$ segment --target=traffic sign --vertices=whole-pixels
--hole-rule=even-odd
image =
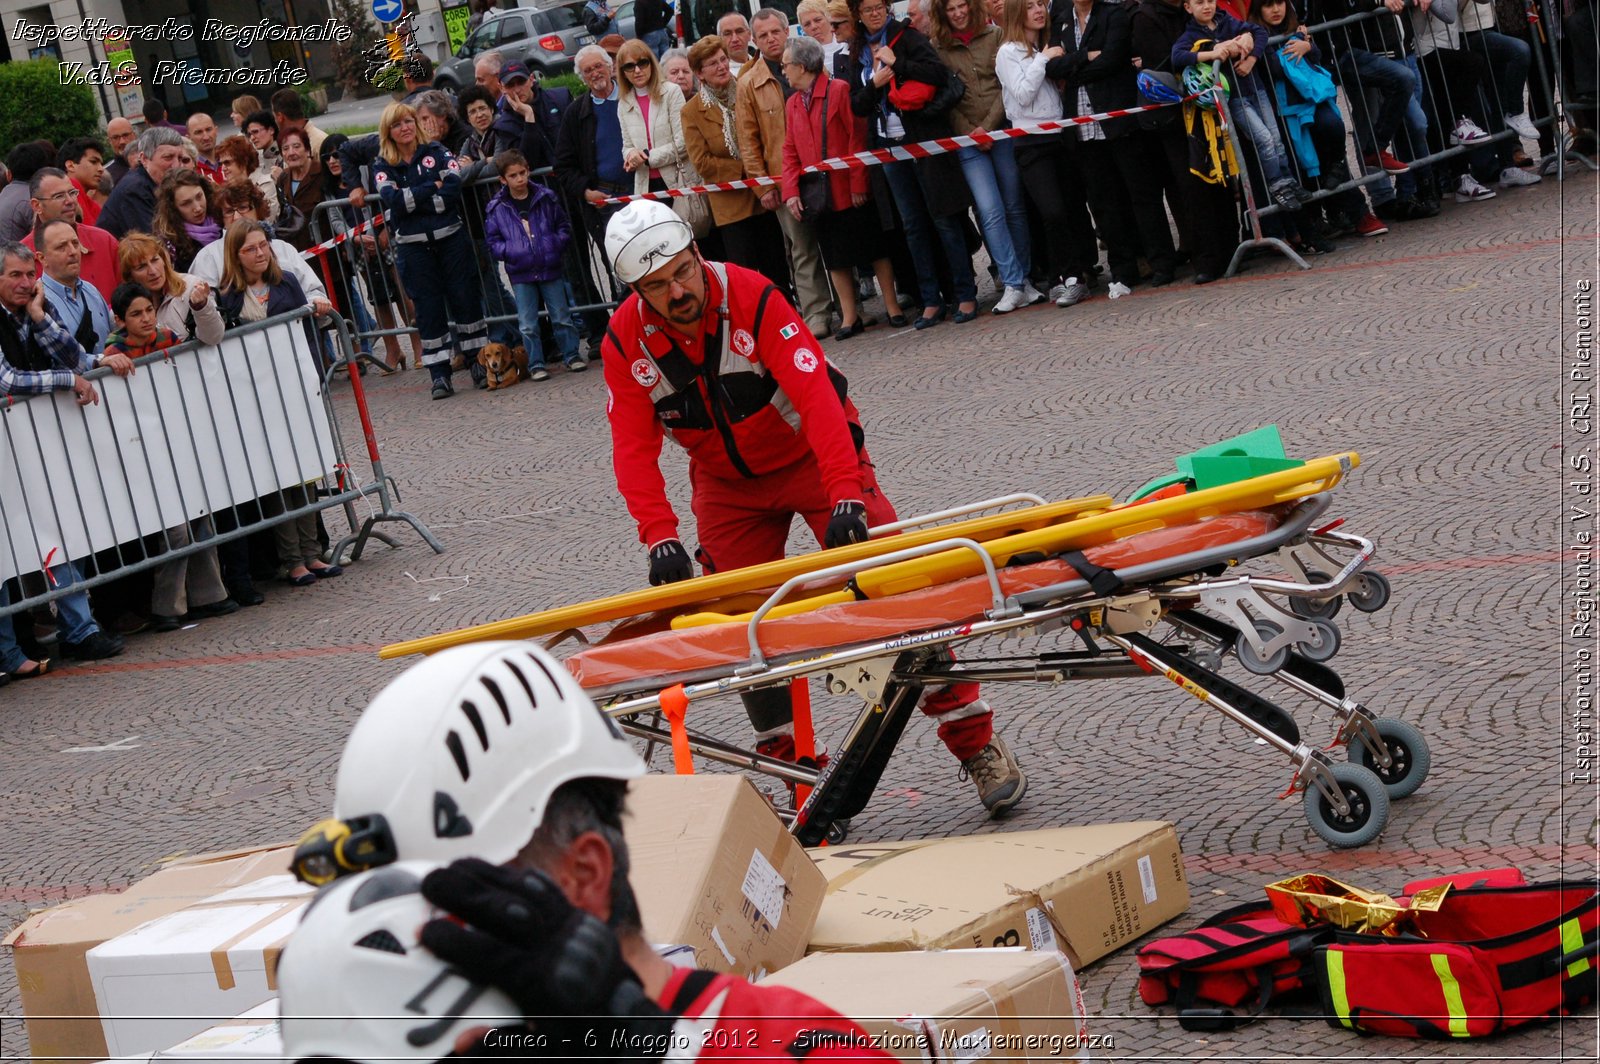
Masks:
[[[404,6],[402,0],[372,0],[372,11],[380,23],[392,23],[397,21],[404,15]]]

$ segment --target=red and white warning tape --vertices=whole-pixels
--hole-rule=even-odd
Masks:
[[[1167,108],[1176,103],[1159,103],[1051,121],[1037,122],[1025,128],[990,131],[976,136],[966,135],[935,139],[887,148],[873,149],[845,156],[826,159],[803,168],[803,173],[864,168],[894,162],[921,159],[958,150],[965,147],[991,145],[1001,141],[1042,133],[1049,133],[1075,127]],[[716,182],[627,196],[610,197],[603,201],[603,205],[621,205],[638,200],[675,198],[710,192],[770,187],[779,184],[774,178],[761,177],[725,182]]]
[[[369,229],[381,223],[384,216],[380,211],[370,219],[355,226],[346,231],[308,249],[301,254],[304,259],[309,260],[351,239],[361,235]]]

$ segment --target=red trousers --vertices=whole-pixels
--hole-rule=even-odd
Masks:
[[[721,572],[782,559],[795,515],[805,520],[821,545],[835,503],[826,496],[816,461],[809,453],[803,460],[773,474],[730,481],[708,475],[691,461],[692,508],[696,518],[699,547],[695,555],[706,572]],[[965,761],[980,752],[992,737],[992,714],[975,683],[961,683],[933,689],[922,698],[921,711],[939,722],[938,735],[957,760]],[[897,521],[895,510],[879,486],[871,460],[863,448],[859,453],[867,524],[872,527]],[[772,704],[770,699],[745,699],[757,731],[768,731],[781,725],[757,707]],[[782,721],[792,721],[792,708]]]

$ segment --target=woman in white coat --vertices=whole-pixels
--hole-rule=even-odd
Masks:
[[[690,163],[680,118],[685,101],[681,88],[666,78],[653,52],[642,40],[625,41],[615,59],[620,89],[618,109],[625,169],[634,175],[635,194],[700,184],[701,178]],[[711,234],[711,216],[702,196],[671,198],[671,207],[694,229],[697,239]]]

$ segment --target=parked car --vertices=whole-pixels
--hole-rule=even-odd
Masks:
[[[478,54],[493,49],[499,51],[505,62],[521,61],[537,76],[554,75],[573,71],[576,51],[596,40],[584,27],[581,20],[582,0],[559,0],[525,7],[492,10],[452,57],[437,67],[434,85],[454,93],[475,82],[473,63]],[[627,5],[630,29],[632,2]]]
[[[756,10],[748,0],[679,0],[676,6],[675,26],[679,40],[692,43],[705,36],[716,34],[716,22],[725,14],[735,10],[749,18]]]

